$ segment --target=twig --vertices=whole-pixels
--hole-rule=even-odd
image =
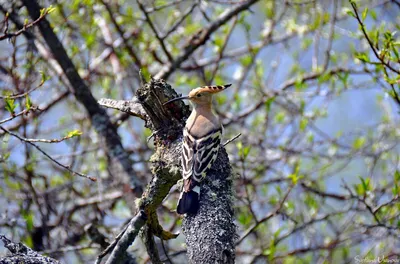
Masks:
[[[24,142],[30,143],[34,142],[32,143],[59,143],[63,141],[71,138],[75,136],[68,135],[58,139],[44,139],[26,138],[22,138]]]
[[[31,145],[48,158],[59,166],[67,170],[73,174],[76,175],[86,178],[92,181],[97,181],[97,179],[95,178],[82,173],[77,172],[73,170],[68,166],[64,165],[53,158],[45,152],[38,146],[28,139],[22,137],[12,132],[1,126],[0,125],[0,129],[4,131],[4,132],[13,136],[19,139],[20,141],[25,142]]]
[[[211,77],[208,83],[212,83],[218,71],[220,64],[222,58],[227,45],[231,36],[236,25],[238,20],[236,15],[236,17],[234,19],[232,24],[228,32],[225,37],[223,44],[224,45],[220,48],[219,53],[218,59],[213,70],[211,74]]]
[[[102,4],[104,5],[115,28],[119,34],[123,41],[123,44],[128,53],[132,58],[135,62],[137,67],[140,69],[142,64],[140,59],[137,55],[135,51],[133,46],[129,45],[128,42],[130,38],[126,37],[126,35],[121,27],[116,20],[113,12],[111,8],[111,7],[107,1],[101,0]],[[110,46],[114,46],[112,42]]]
[[[28,29],[34,26],[38,23],[48,14],[49,14],[49,10],[47,8],[46,11],[44,11],[42,15],[41,15],[35,20],[34,21],[23,26],[23,28],[13,33],[7,33],[8,29],[8,17],[7,15],[5,20],[6,24],[6,27],[3,35],[0,36],[0,41],[5,39],[9,39],[13,37],[16,37],[23,33]]]
[[[48,250],[42,251],[39,253],[46,254],[63,253],[69,252],[72,251],[78,251],[88,249],[98,249],[101,247],[98,245],[90,245],[90,244],[88,245],[70,246],[60,248],[53,250]]]
[[[52,101],[47,104],[43,106],[40,106],[40,111],[32,114],[32,117],[36,117],[37,118],[41,115],[45,113],[50,109],[56,105],[60,102],[66,97],[68,96],[70,92],[69,91],[65,91],[55,97]],[[26,123],[22,121],[8,127],[8,130],[15,131],[13,130],[17,130]],[[4,134],[5,133],[0,131],[0,137],[4,135]]]
[[[293,188],[293,186],[291,186],[285,194],[283,198],[280,202],[275,208],[275,209],[266,216],[263,218],[259,220],[256,220],[256,223],[245,231],[243,235],[236,241],[236,245],[238,245],[250,234],[262,223],[269,220],[270,219],[277,214],[278,214],[286,200],[290,193]]]
[[[128,155],[123,146],[120,138],[115,128],[105,110],[100,107],[88,86],[80,76],[78,71],[64,47],[57,36],[52,29],[49,22],[44,18],[38,23],[38,27],[55,60],[57,61],[70,85],[74,95],[78,102],[80,102],[86,110],[94,128],[100,136],[104,140],[107,152],[110,156],[112,161],[110,170],[115,172],[121,182],[129,184],[134,191],[133,193],[137,196],[141,195],[144,186],[135,173]],[[41,8],[37,1],[23,0],[22,1],[32,19],[37,19],[40,15]]]
[[[133,220],[132,218],[131,220],[123,229],[115,238],[113,242],[105,249],[100,253],[96,259],[96,264],[100,264],[103,257],[105,256],[113,250],[118,242],[125,233],[127,229]]]
[[[247,9],[260,0],[250,0],[240,5],[235,7],[234,7],[217,19],[202,31],[199,37],[196,42],[194,42],[188,46],[180,56],[179,56],[171,63],[162,68],[160,72],[158,72],[155,76],[156,79],[167,79],[176,69],[180,67],[183,62],[195,51],[207,41],[214,32],[218,30],[221,26],[228,22],[229,20],[243,11],[247,10]]]
[[[181,16],[179,20],[175,22],[175,24],[160,38],[163,40],[167,38],[171,33],[175,32],[175,31],[179,26],[193,11],[197,5],[197,3],[195,3],[189,8],[188,8],[187,12],[186,12]]]
[[[159,34],[149,15],[145,8],[140,0],[137,0],[137,4],[144,14],[149,25],[159,42],[165,54],[171,63],[172,61],[173,63],[173,59],[170,53],[165,45],[164,40]]]
[[[147,9],[147,12],[150,13],[164,9],[170,7],[174,5],[177,5],[182,2],[186,0],[176,0],[178,1],[174,1],[168,2],[167,0],[166,4],[165,4],[158,6],[154,6],[153,8]]]
[[[17,117],[22,115],[27,114],[31,111],[39,110],[39,109],[35,107],[31,107],[30,109],[25,109],[22,111],[16,114],[15,114],[8,118],[1,120],[0,119],[0,124],[2,124],[12,120]]]
[[[362,32],[365,37],[375,56],[378,60],[388,68],[394,72],[398,74],[400,74],[400,70],[393,68],[389,63],[384,61],[383,56],[380,56],[375,48],[375,47],[372,41],[369,37],[367,32],[366,31],[364,23],[363,24],[362,20],[359,15],[358,12],[356,4],[352,1],[350,1],[350,2],[355,13],[356,18],[358,22],[360,25]]]
[[[147,216],[145,212],[142,209],[131,221],[126,230],[115,245],[114,249],[111,254],[106,263],[107,264],[121,263],[121,259],[122,260],[127,248],[133,243],[140,230],[146,222]],[[99,255],[95,263],[100,263],[101,259]]]
[[[38,86],[35,87],[29,90],[28,91],[21,94],[13,95],[4,96],[0,95],[0,99],[14,99],[23,97],[34,91],[38,88],[42,86],[44,85],[42,84],[44,84],[46,80],[43,78]]]
[[[235,140],[241,136],[241,133],[238,134],[232,138],[228,140],[228,141],[223,144],[224,147],[228,144]]]
[[[159,239],[161,240],[161,244],[166,258],[169,262],[171,264],[175,263],[171,260],[169,255],[167,251],[165,246],[164,241],[163,239]]]

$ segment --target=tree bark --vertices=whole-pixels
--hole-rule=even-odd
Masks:
[[[8,256],[0,258],[0,263],[5,264],[16,264],[20,263],[33,264],[59,264],[60,262],[56,260],[49,257],[43,256],[21,243],[15,243],[13,242],[3,235],[0,234],[0,240],[3,241],[4,245],[12,254]]]
[[[115,126],[111,122],[109,117],[104,109],[99,105],[88,87],[80,76],[77,70],[57,36],[52,29],[49,23],[45,17],[38,24],[39,29],[45,41],[52,53],[55,59],[62,69],[72,88],[74,96],[82,105],[86,110],[94,128],[104,141],[108,152],[112,160],[109,165],[113,175],[121,182],[125,184],[129,184],[131,188],[138,197],[142,192],[143,188],[141,181],[136,177],[132,167],[132,163],[128,155],[123,147]],[[29,14],[34,21],[40,16],[41,8],[36,0],[21,0],[27,9]]]
[[[217,263],[235,263],[235,251],[236,227],[234,223],[233,203],[231,169],[228,156],[224,148],[221,147],[218,157],[208,174],[206,180],[201,184],[200,209],[196,215],[187,215],[184,220],[182,229],[186,239],[187,251],[187,255],[190,263],[196,264]]]
[[[147,225],[153,234],[163,239],[170,239],[175,236],[163,230],[158,222],[156,210],[168,194],[171,188],[181,177],[181,163],[182,133],[185,121],[189,114],[189,109],[181,100],[164,106],[163,103],[178,96],[174,90],[165,81],[152,79],[149,83],[140,88],[132,102],[101,99],[100,103],[104,106],[121,110],[133,116],[140,117],[146,121],[146,126],[152,130],[154,135],[155,152],[151,158],[153,178],[147,187],[139,204],[139,208],[145,212],[148,217]],[[185,216],[183,223],[183,232],[186,238],[188,263],[235,263],[235,249],[236,228],[234,222],[232,199],[232,188],[231,169],[225,148],[221,146],[218,158],[208,173],[208,177],[201,184],[200,208],[197,214],[193,216]],[[137,101],[141,104],[142,108],[136,106]]]

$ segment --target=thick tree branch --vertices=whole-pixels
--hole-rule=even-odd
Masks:
[[[109,153],[113,160],[110,164],[114,166],[113,170],[113,174],[120,177],[122,182],[130,184],[132,189],[139,195],[142,191],[142,185],[138,178],[134,175],[131,162],[128,155],[121,144],[121,140],[115,128],[112,124],[109,117],[106,113],[104,109],[101,108],[91,93],[88,87],[79,75],[76,68],[67,54],[63,46],[51,28],[50,24],[44,17],[38,24],[40,32],[50,49],[54,57],[61,67],[68,80],[70,83],[76,98],[84,106],[88,113],[92,123],[98,133],[101,135],[105,142]],[[40,17],[40,12],[41,8],[36,1],[26,0],[22,1],[28,10],[31,17],[35,20]]]
[[[188,107],[180,101],[163,106],[164,102],[178,96],[170,86],[162,80],[152,80],[137,91],[135,99],[141,103],[146,114],[146,126],[152,130],[154,134],[155,152],[151,158],[153,178],[139,203],[139,208],[148,216],[147,225],[148,230],[146,239],[147,246],[151,246],[152,240],[149,233],[159,237],[164,240],[170,239],[177,236],[164,230],[158,222],[156,210],[168,194],[171,188],[181,177],[180,170],[181,142],[182,130],[189,111]],[[234,249],[234,240],[236,236],[236,229],[233,221],[231,168],[224,148],[220,150],[219,157],[212,167],[208,176],[208,180],[202,183],[202,192],[199,212],[196,216],[186,216],[183,226],[183,232],[185,233],[188,250],[189,263],[234,263],[235,256]],[[126,101],[117,101],[114,105],[124,105]],[[157,257],[153,255],[152,260],[158,261]]]
[[[15,264],[21,263],[40,264],[59,264],[60,262],[52,258],[43,256],[39,254],[25,245],[21,243],[14,243],[5,236],[0,233],[0,239],[4,244],[4,245],[12,254],[8,256],[0,258],[0,263]]]
[[[135,98],[132,100],[116,100],[110,99],[102,98],[98,101],[99,105],[109,108],[115,109],[129,114],[130,115],[138,117],[144,120],[146,120],[146,114],[142,106],[137,100],[135,102]]]
[[[105,264],[109,264],[120,263],[122,262],[125,255],[127,249],[132,243],[134,241],[140,230],[146,222],[146,216],[144,212],[145,211],[140,211],[137,216],[134,217],[131,221],[127,229],[120,239],[119,240],[110,256]]]

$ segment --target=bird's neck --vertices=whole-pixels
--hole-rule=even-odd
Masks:
[[[191,114],[188,119],[186,123],[186,127],[191,135],[199,138],[209,133],[210,131],[218,129],[220,126],[220,124],[217,116],[213,114],[212,110],[211,105],[195,105]]]
[[[208,115],[213,114],[211,104],[194,104],[193,107],[193,112],[197,115]]]

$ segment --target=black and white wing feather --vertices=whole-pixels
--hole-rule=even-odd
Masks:
[[[194,138],[185,127],[184,131],[183,146],[182,152],[183,152],[182,158],[183,176],[184,180],[189,180],[189,178],[197,182],[201,182],[206,176],[207,169],[210,169],[213,163],[217,157],[221,141],[222,135],[222,128],[217,129],[212,131],[205,136],[201,138]],[[191,187],[189,186],[194,186],[192,182],[184,191],[190,191]]]

